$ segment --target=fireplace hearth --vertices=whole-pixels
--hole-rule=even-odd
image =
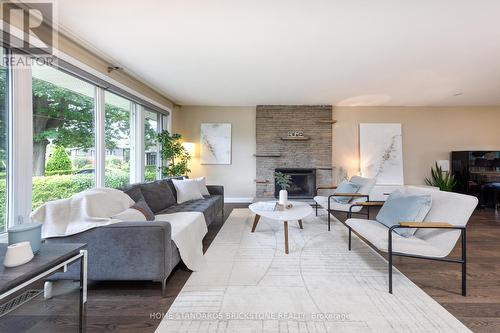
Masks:
[[[308,199],[313,198],[315,194],[316,182],[316,169],[308,168],[276,168],[274,173],[279,172],[291,176],[291,186],[287,189],[288,193],[288,198],[295,199]],[[280,188],[275,184],[275,198],[279,198],[279,192]]]

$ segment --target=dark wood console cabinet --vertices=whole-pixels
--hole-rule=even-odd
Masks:
[[[451,171],[457,180],[457,184],[454,189],[455,192],[470,194],[475,195],[484,203],[488,191],[492,188],[496,190],[495,188],[500,187],[500,151],[455,151],[451,153]]]

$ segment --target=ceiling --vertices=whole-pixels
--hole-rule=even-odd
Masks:
[[[67,31],[108,59],[182,105],[221,105],[242,106],[262,104],[327,104],[353,106],[429,106],[500,105],[500,1],[496,0],[307,0],[259,0],[249,1],[227,0],[212,1],[198,0],[161,1],[157,0],[130,1],[116,0],[60,0],[57,7],[59,24]]]

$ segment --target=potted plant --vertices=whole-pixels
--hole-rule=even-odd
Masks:
[[[167,129],[157,135],[157,141],[160,145],[160,158],[167,163],[161,167],[162,175],[163,177],[174,176],[183,176],[191,171],[188,167],[188,163],[191,157],[182,144],[182,135],[175,133],[171,134]]]
[[[447,171],[443,171],[441,167],[436,163],[435,168],[431,168],[431,178],[426,178],[425,183],[430,186],[438,187],[442,191],[446,191],[451,192],[453,189],[457,182],[454,176]]]
[[[279,193],[279,204],[284,205],[286,205],[288,194],[287,190],[290,186],[291,182],[291,176],[280,172],[276,172],[275,175],[275,181],[277,186],[281,189]]]

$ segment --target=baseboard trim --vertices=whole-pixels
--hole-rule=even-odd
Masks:
[[[253,197],[225,197],[224,200],[225,203],[252,203],[254,199]]]

